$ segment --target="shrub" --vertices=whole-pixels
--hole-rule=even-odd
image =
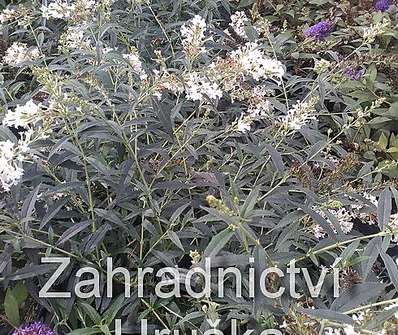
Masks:
[[[287,334],[394,334],[396,327],[398,273],[394,257],[398,225],[396,177],[396,123],[397,19],[394,5],[382,0],[372,5],[367,2],[301,1],[295,3],[251,1],[130,1],[59,0],[12,3],[2,12],[2,125],[0,129],[1,243],[2,298],[4,302],[2,335],[37,320],[48,331],[46,324],[61,334],[110,334],[115,328],[115,320],[122,319],[124,333],[136,333],[141,319],[148,319],[148,328],[212,331],[212,322],[228,333],[231,319],[237,319],[240,331],[278,329]],[[211,258],[214,280],[219,274],[215,269],[233,266],[244,273],[241,298],[234,296],[238,281],[225,279],[225,295],[196,298],[184,291],[181,297],[160,298],[154,291],[161,278],[147,275],[142,298],[138,293],[139,268],[177,267],[182,276],[192,268],[205,268],[205,258]],[[297,281],[297,295],[287,294],[275,299],[264,296],[257,287],[253,298],[250,294],[249,268],[255,269],[257,285],[261,271],[275,266],[285,274],[294,261],[303,270]],[[71,298],[42,298],[40,292],[58,265],[42,261],[42,257],[69,257],[71,262],[53,286],[60,291],[72,291]],[[99,295],[83,298],[73,294],[83,267],[95,269],[100,274]],[[111,256],[114,267],[124,267],[130,270],[132,297],[124,297],[124,276],[114,276],[112,297],[107,298],[107,259]],[[265,285],[272,292],[289,285],[287,277],[269,275]],[[318,296],[308,288],[309,281],[315,284],[324,273],[325,279]],[[340,295],[334,294],[337,269]],[[197,291],[204,287],[203,278],[195,281]],[[93,291],[86,283],[85,293]],[[92,278],[84,275],[80,281]]]

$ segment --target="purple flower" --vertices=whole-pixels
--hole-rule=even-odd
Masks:
[[[388,10],[390,6],[390,4],[389,0],[377,0],[374,4],[374,8],[379,11],[384,12]]]
[[[15,330],[12,335],[55,335],[55,332],[49,327],[43,323],[39,322],[34,322],[34,323],[27,325],[22,326]]]
[[[324,20],[308,28],[304,31],[304,35],[307,37],[311,37],[320,40],[324,39],[328,36],[329,36],[332,30],[333,25],[330,21]]]
[[[360,68],[348,67],[345,71],[346,76],[352,80],[359,80],[364,74],[364,69]]]

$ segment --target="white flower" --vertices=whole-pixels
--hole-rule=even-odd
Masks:
[[[388,224],[390,228],[394,230],[398,230],[398,213],[391,215],[389,224]],[[398,242],[398,234],[395,234],[393,240],[394,242]]]
[[[26,104],[22,106],[18,104],[14,111],[9,110],[3,119],[3,123],[5,126],[22,127],[26,128],[30,123],[35,122],[41,109],[40,105],[37,105],[31,100],[26,103]]]
[[[0,23],[2,24],[6,23],[15,19],[18,14],[18,12],[14,9],[4,9],[0,14]]]
[[[137,50],[133,49],[129,54],[125,54],[124,53],[123,58],[127,60],[133,69],[134,72],[140,75],[140,78],[143,80],[147,78],[147,76],[144,70],[143,71],[142,63],[139,57]]]
[[[0,142],[0,186],[3,191],[8,192],[12,186],[17,184],[23,175],[23,169],[19,166],[20,161],[18,157],[17,150],[15,147],[15,144],[8,140]]]
[[[12,23],[18,25],[16,26],[26,27],[30,24],[32,19],[33,19],[32,14],[32,10],[27,5],[21,4],[20,5],[14,6],[11,8],[7,8],[0,12],[0,25],[2,25]]]
[[[230,25],[236,33],[238,35],[243,38],[247,38],[247,35],[244,27],[251,23],[250,22],[244,11],[239,11],[235,13],[230,17],[231,21]]]
[[[327,71],[331,64],[332,63],[324,59],[320,59],[320,60],[315,59],[314,71],[319,74]]]
[[[182,43],[185,52],[189,57],[194,57],[201,53],[205,52],[205,48],[203,46],[205,39],[206,23],[204,19],[200,16],[196,15],[186,24],[183,25],[181,29]]]
[[[75,6],[74,5],[70,5],[67,1],[60,0],[56,0],[56,1],[49,4],[47,6],[43,5],[41,8],[42,16],[47,19],[66,19],[70,18],[75,10]]]
[[[237,127],[238,131],[241,132],[245,133],[251,130],[252,121],[250,117],[242,117],[238,120]]]
[[[4,62],[10,66],[17,67],[26,62],[33,61],[41,57],[40,50],[36,47],[27,48],[29,47],[26,44],[18,42],[14,42],[7,50],[3,59]]]
[[[386,32],[390,25],[390,21],[384,18],[383,21],[379,22],[375,24],[371,24],[369,27],[365,27],[363,30],[363,38],[366,43],[372,43],[378,35],[384,34]]]
[[[285,72],[282,64],[280,61],[269,58],[258,48],[258,44],[254,43],[247,43],[245,46],[240,48],[232,53],[231,56],[240,66],[245,74],[252,76],[255,80],[266,79],[275,79],[278,81],[280,81]]]
[[[60,38],[60,42],[61,46],[65,49],[74,51],[84,49],[82,50],[87,50],[91,48],[91,43],[90,39],[85,37],[85,29],[83,25],[72,26],[68,27],[67,31],[62,34]]]
[[[332,327],[326,327],[324,331],[324,335],[340,335],[342,334],[340,329],[330,328]]]
[[[297,102],[297,104],[293,105],[291,109],[287,113],[287,115],[280,117],[279,120],[286,129],[291,130],[298,130],[302,128],[309,120],[315,119],[316,118],[312,115],[315,103],[313,99],[308,102]]]
[[[370,207],[362,203],[358,202],[351,205],[351,207],[356,217],[362,220],[367,222],[367,224],[372,225],[376,223],[375,218],[365,211],[362,211],[363,207],[364,208]],[[362,196],[366,199],[372,204],[376,207],[378,206],[378,202],[377,198],[373,195],[366,192],[364,192]]]
[[[343,233],[347,234],[351,231],[353,227],[352,214],[348,212],[345,208],[340,208],[337,210],[333,209],[329,211],[338,219],[342,232],[343,230]]]
[[[200,101],[204,100],[206,96],[212,99],[216,99],[222,97],[222,92],[217,83],[211,81],[207,78],[198,73],[194,72],[189,74],[186,83],[186,90],[187,98],[194,101]]]
[[[343,207],[335,209],[329,209],[329,212],[336,218],[343,233],[347,234],[351,232],[353,228],[353,221],[354,215]],[[319,239],[326,237],[326,232],[320,225],[316,224],[312,228],[313,233],[315,237]],[[314,210],[328,222],[334,232],[337,232],[334,226],[330,220],[322,210],[313,207]]]
[[[271,93],[263,87],[259,86],[255,86],[251,92],[249,99],[249,107],[246,113],[253,118],[261,118],[267,116],[269,116],[271,111],[273,107],[267,97]]]
[[[326,236],[326,232],[325,231],[320,225],[317,224],[312,227],[312,231],[314,235],[317,239],[321,239],[325,237]]]

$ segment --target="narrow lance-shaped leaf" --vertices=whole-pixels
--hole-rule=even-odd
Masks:
[[[391,214],[392,206],[391,192],[390,192],[389,188],[385,188],[381,194],[380,195],[378,203],[378,211],[377,209],[378,222],[380,229],[383,230],[388,225],[390,218]]]
[[[204,252],[204,257],[208,257],[210,258],[218,254],[229,241],[234,234],[234,231],[228,228],[219,233],[211,239],[211,240]]]

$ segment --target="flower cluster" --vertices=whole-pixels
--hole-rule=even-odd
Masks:
[[[372,43],[374,42],[376,37],[385,33],[388,29],[390,25],[390,21],[386,19],[384,19],[378,23],[372,24],[368,27],[363,28],[363,40],[367,43]]]
[[[375,224],[374,220],[364,209],[368,208],[369,205],[358,202],[354,203],[349,206],[344,207],[338,202],[333,203],[334,208],[328,209],[330,213],[336,218],[343,233],[346,234],[350,233],[353,228],[353,223],[355,218],[361,219],[362,221],[366,222],[370,225]],[[317,224],[313,226],[313,233],[316,238],[323,238],[327,235],[324,230],[320,225]],[[372,205],[377,207],[378,203],[377,199],[374,195],[364,192],[361,196]],[[323,211],[318,208],[314,207],[313,209],[327,221],[330,225],[332,229],[336,232],[336,231],[332,223],[328,217]],[[396,222],[398,229],[398,214],[397,216],[397,221],[392,220],[391,223],[392,227]]]
[[[61,47],[63,51],[90,50],[91,48],[91,41],[85,35],[85,31],[84,26],[80,25],[75,25],[73,26],[69,26],[65,32],[60,36],[60,40],[59,42]]]
[[[308,28],[304,31],[304,36],[313,38],[317,40],[322,40],[329,36],[332,30],[333,26],[333,24],[329,21],[325,20],[318,23]]]
[[[15,128],[21,127],[26,128],[31,123],[35,123],[40,116],[39,113],[41,110],[41,106],[36,104],[31,100],[22,106],[18,105],[14,111],[9,110],[6,114],[3,120],[3,125],[11,127],[17,127]]]
[[[41,53],[37,47],[33,47],[29,48],[26,44],[18,42],[14,42],[6,51],[5,55],[3,59],[3,62],[13,67],[18,67],[22,65],[27,62],[31,62],[36,60],[41,57]]]
[[[353,227],[352,214],[343,207],[342,208],[334,209],[329,209],[329,212],[337,219],[342,232],[346,234],[350,233]],[[314,232],[314,236],[317,238],[321,238],[325,237],[325,232],[321,226],[317,225],[313,226]],[[320,210],[317,210],[317,213],[321,215],[324,219],[326,219],[334,231],[336,232],[336,231],[332,223],[324,212]]]
[[[248,104],[248,107],[246,111],[239,119],[237,123],[237,128],[239,132],[246,132],[250,130],[253,122],[261,119],[270,118],[273,107],[271,103],[268,98],[273,92],[261,86],[255,86],[254,88],[247,90],[242,90],[239,95],[235,96],[240,98],[240,100],[247,100]]]
[[[0,186],[2,191],[8,192],[13,185],[17,185],[23,175],[22,163],[32,157],[29,146],[33,141],[33,129],[31,126],[38,122],[41,118],[42,106],[36,104],[31,100],[23,105],[17,105],[14,110],[8,110],[2,122],[2,125],[8,127],[21,127],[25,129],[24,131],[19,133],[20,138],[16,144],[9,140],[0,142]]]
[[[200,74],[195,72],[188,74],[186,85],[186,90],[187,98],[194,101],[199,101],[204,100],[206,96],[211,99],[216,99],[222,97],[222,92],[217,83],[211,81],[207,78]]]
[[[388,0],[377,0],[374,4],[374,8],[379,11],[384,12],[388,10],[390,6],[390,1]]]
[[[132,49],[129,54],[123,54],[123,58],[128,61],[133,70],[133,72],[139,75],[141,79],[145,79],[148,77],[147,76],[143,68],[142,63],[139,57],[138,51],[136,49]]]
[[[244,11],[239,11],[230,16],[230,20],[231,18],[231,22],[229,25],[234,31],[234,32],[242,38],[248,39],[247,38],[247,34],[245,30],[245,28],[249,23],[250,25],[250,21],[246,15]]]
[[[22,326],[15,330],[12,335],[55,335],[55,333],[50,327],[45,324],[41,322],[35,322],[29,325]]]
[[[68,19],[72,16],[74,11],[75,11],[75,7],[73,4],[69,4],[68,1],[64,0],[57,0],[47,5],[42,5],[41,9],[43,17],[47,19]]]
[[[206,27],[206,23],[204,19],[200,16],[196,15],[186,24],[183,25],[181,29],[182,43],[184,50],[188,57],[193,58],[206,51],[203,45],[206,39],[205,36]]]
[[[0,24],[2,25],[14,23],[18,26],[25,27],[31,22],[32,18],[32,13],[31,9],[27,6],[22,4],[8,8],[6,8],[0,12]]]
[[[91,17],[96,7],[96,0],[78,0],[73,3],[69,3],[68,1],[64,0],[56,0],[46,5],[42,5],[41,8],[42,16],[47,19],[55,19],[70,20],[77,22],[83,22]]]
[[[267,79],[275,79],[280,81],[285,72],[283,65],[280,61],[269,58],[259,49],[259,45],[256,43],[247,43],[246,45],[240,48],[232,53],[231,57],[237,63],[246,75],[252,76],[254,80]]]
[[[348,67],[344,72],[347,77],[352,80],[359,80],[363,76],[365,72],[364,69],[360,68]]]
[[[286,115],[279,118],[279,121],[282,125],[282,127],[288,130],[298,130],[302,128],[308,121],[316,119],[313,113],[316,100],[312,98],[308,101],[301,102],[299,101],[289,109]]]
[[[11,187],[18,184],[23,175],[23,169],[21,166],[23,162],[27,159],[27,155],[29,151],[29,145],[31,141],[32,131],[28,130],[29,131],[24,132],[22,136],[17,145],[9,140],[4,141],[0,141],[0,186],[2,190],[6,192],[10,191]]]
[[[17,17],[17,10],[15,9],[4,9],[0,14],[0,23],[3,24],[8,22],[11,21],[15,20]]]
[[[391,215],[389,224],[388,224],[390,228],[394,230],[398,230],[398,213]],[[398,234],[394,235],[393,241],[395,242],[398,242]]]
[[[315,60],[314,71],[318,74],[319,74],[323,73],[327,71],[331,64],[332,63],[327,60],[323,59],[319,60]]]

